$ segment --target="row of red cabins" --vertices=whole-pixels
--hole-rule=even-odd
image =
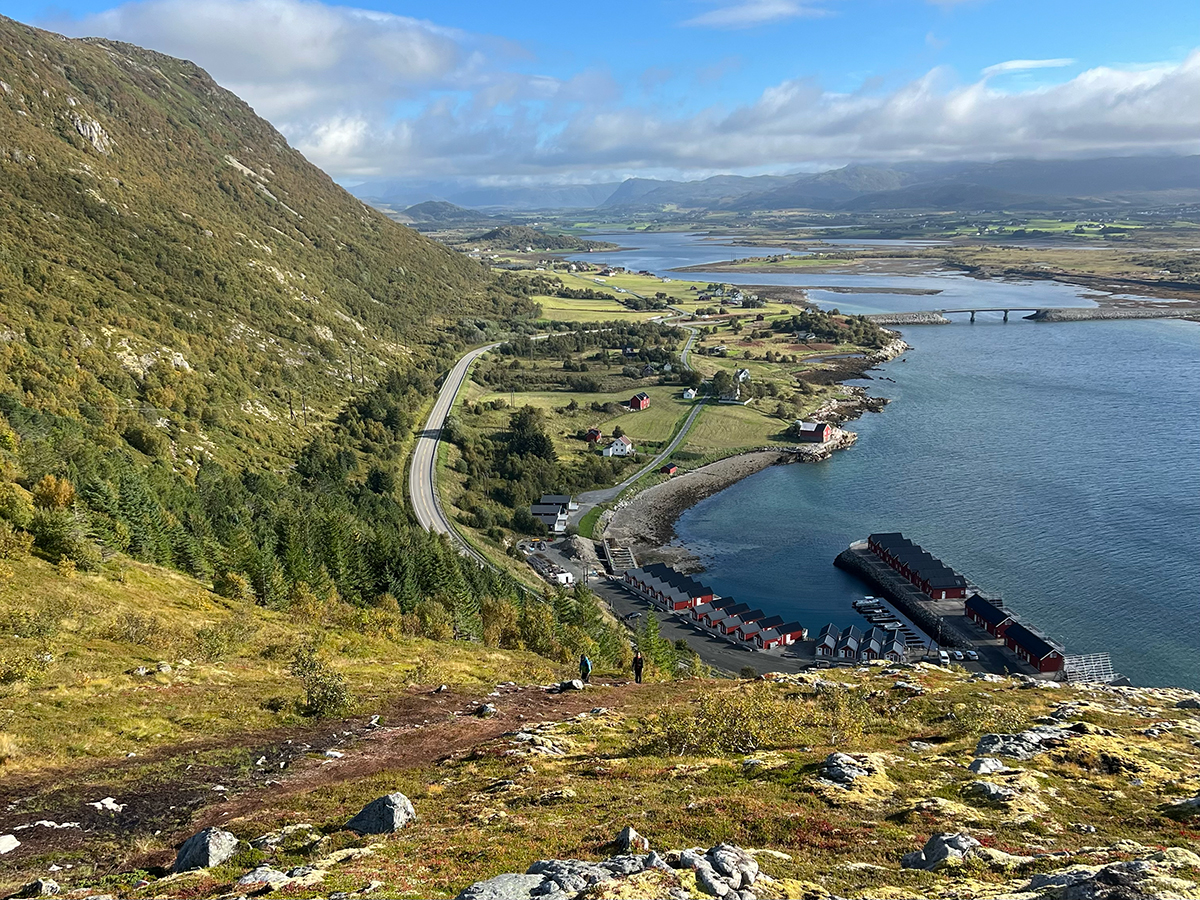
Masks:
[[[991,635],[1002,639],[1010,651],[1041,672],[1061,671],[1064,664],[1064,650],[1022,624],[1008,610],[975,593],[966,601],[965,610],[967,618]]]
[[[797,622],[785,622],[781,616],[767,616],[763,610],[755,609],[730,597],[716,597],[712,589],[663,564],[651,564],[640,568],[627,570],[622,577],[625,585],[647,599],[673,612],[687,614],[693,621],[723,636],[753,644],[760,649],[771,649],[792,644],[807,637],[807,631]]]
[[[915,543],[899,533],[876,533],[868,537],[868,548],[895,571],[933,599],[965,599],[968,587],[966,579]]]

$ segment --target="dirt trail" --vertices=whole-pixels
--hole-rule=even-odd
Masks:
[[[0,886],[20,880],[23,860],[55,854],[79,854],[94,846],[131,845],[136,838],[157,834],[174,845],[204,826],[224,823],[274,805],[293,795],[386,771],[427,765],[524,726],[550,720],[561,720],[598,706],[620,707],[627,685],[598,684],[586,692],[547,693],[541,686],[500,686],[496,697],[485,691],[411,689],[380,709],[380,726],[371,728],[368,718],[324,720],[317,724],[245,734],[163,748],[132,759],[107,760],[87,767],[31,774],[0,782],[0,833],[13,833],[23,843],[0,862]],[[174,853],[160,852],[137,858],[138,866],[168,865]],[[482,702],[496,705],[497,715],[484,719],[473,714]],[[119,811],[92,805],[108,797],[115,798]],[[112,853],[114,872],[124,867],[121,855]],[[327,750],[344,755],[328,758]]]

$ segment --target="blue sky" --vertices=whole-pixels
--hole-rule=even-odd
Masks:
[[[340,6],[307,0],[149,0],[120,4],[81,0],[53,4],[9,0],[6,15],[73,35],[96,34],[126,40],[196,61],[266,116],[301,150],[340,179],[453,177],[497,181],[594,181],[629,176],[692,177],[721,172],[781,172],[873,161],[1200,152],[1200,3],[1190,0],[1055,2],[1020,0],[620,0],[601,3],[444,1],[434,4],[373,0]]]

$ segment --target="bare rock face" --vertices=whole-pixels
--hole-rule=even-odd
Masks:
[[[234,834],[219,828],[211,827],[202,830],[191,837],[180,847],[172,869],[175,873],[193,870],[209,868],[225,862],[236,854],[239,842]]]
[[[71,115],[71,120],[79,134],[87,140],[97,152],[106,155],[110,154],[113,143],[110,137],[97,120],[90,118],[85,118],[74,111]]]
[[[416,819],[416,814],[412,803],[404,794],[396,792],[377,799],[368,804],[346,824],[346,829],[363,834],[383,834],[395,832],[400,830]]]

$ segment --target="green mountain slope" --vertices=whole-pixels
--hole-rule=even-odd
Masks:
[[[290,449],[305,439],[293,421],[336,410],[359,382],[409,360],[445,310],[481,311],[488,277],[478,265],[387,219],[338,187],[241,101],[192,64],[125,44],[99,40],[71,40],[0,18],[0,367],[0,390],[34,407],[105,421],[121,433],[146,425],[173,442],[184,458],[207,452],[236,457]]]

